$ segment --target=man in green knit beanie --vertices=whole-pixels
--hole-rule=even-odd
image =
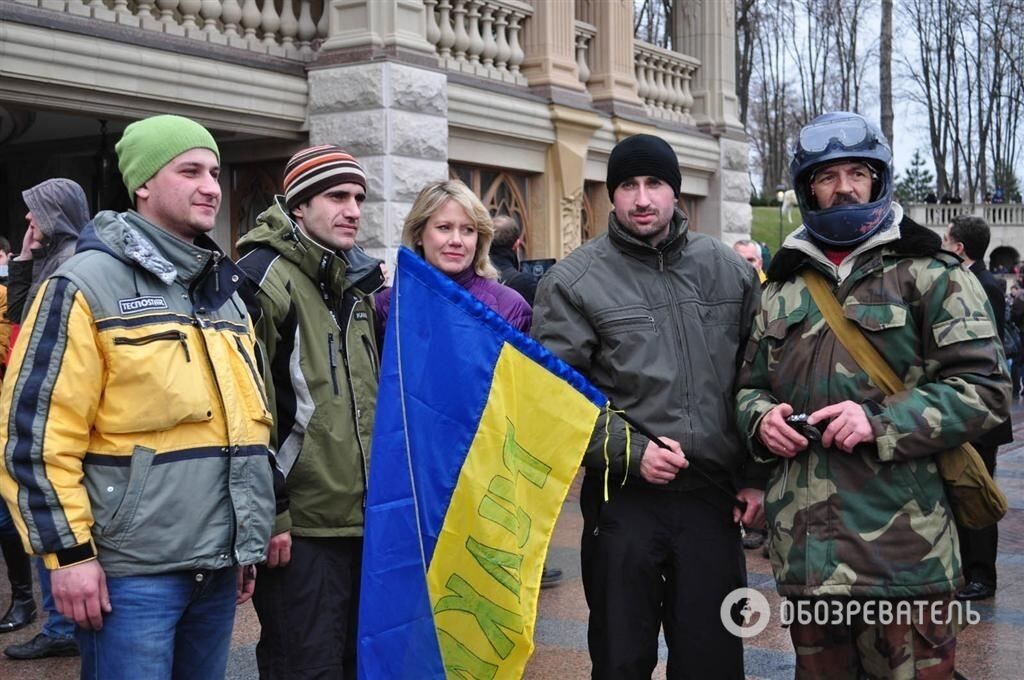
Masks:
[[[209,237],[221,201],[219,152],[212,135],[200,125],[183,117],[162,115],[129,124],[116,147],[121,171],[136,209],[121,213],[102,211],[82,230],[77,253],[42,285],[13,353],[0,409],[0,448],[9,452],[0,468],[0,488],[24,540],[49,568],[57,610],[76,623],[84,679],[170,678],[219,679],[225,674],[236,605],[252,596],[256,565],[266,557],[275,510],[269,439],[271,418],[255,360],[255,335],[238,290],[246,277]]]

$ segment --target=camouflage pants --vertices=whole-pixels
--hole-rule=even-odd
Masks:
[[[957,622],[935,621],[923,620],[899,621],[884,625],[874,622],[866,623],[863,616],[855,616],[847,623],[823,625],[792,623],[790,631],[796,654],[796,678],[800,680],[837,679],[948,680],[953,678],[955,661],[956,635],[961,627]]]

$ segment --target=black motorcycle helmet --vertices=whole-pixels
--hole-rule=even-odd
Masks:
[[[880,129],[858,114],[847,112],[834,112],[821,115],[802,128],[797,141],[790,166],[791,179],[803,215],[804,225],[815,240],[832,247],[843,248],[853,247],[869,238],[885,224],[891,212],[893,185],[891,149]],[[843,161],[863,161],[873,170],[872,199],[865,205],[841,205],[829,208],[820,208],[811,191],[810,183],[815,171],[824,166]]]

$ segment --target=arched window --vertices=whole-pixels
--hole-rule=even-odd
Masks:
[[[449,177],[455,179],[461,179],[479,198],[492,215],[508,215],[516,218],[523,227],[528,241],[530,232],[530,223],[528,211],[527,175],[508,171],[454,163],[449,165]]]

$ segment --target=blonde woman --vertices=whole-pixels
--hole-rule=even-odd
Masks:
[[[488,211],[473,192],[458,179],[429,185],[420,191],[404,224],[402,239],[403,245],[413,250],[429,263],[457,283],[520,331],[528,333],[532,319],[532,310],[521,294],[497,282],[498,273],[489,259],[489,249],[495,231]],[[389,311],[391,288],[379,294],[376,300],[378,335],[382,341]]]

